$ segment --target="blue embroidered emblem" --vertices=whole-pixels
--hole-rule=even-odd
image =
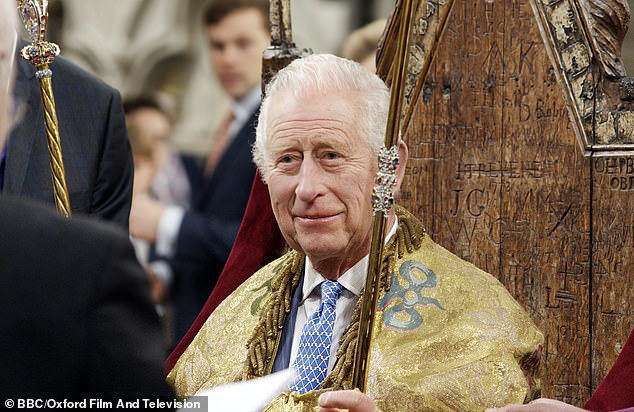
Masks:
[[[411,331],[420,327],[424,322],[422,315],[416,310],[416,306],[433,305],[442,310],[445,310],[437,300],[423,295],[423,290],[428,289],[435,288],[437,284],[436,274],[428,267],[419,261],[409,260],[402,264],[398,270],[400,278],[394,271],[391,276],[391,288],[389,292],[384,295],[378,304],[378,309],[384,310],[383,319],[386,326],[400,330],[407,331]],[[408,283],[404,287],[402,283]]]

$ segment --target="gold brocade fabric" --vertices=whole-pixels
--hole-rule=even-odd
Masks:
[[[432,241],[415,218],[402,208],[398,208],[399,228],[396,235],[386,246],[382,282],[372,340],[367,392],[383,411],[481,411],[488,407],[528,401],[539,393],[538,365],[543,337],[525,312],[495,278],[459,258]],[[169,374],[167,379],[180,397],[188,396],[217,385],[270,373],[285,316],[290,310],[290,295],[297,284],[303,265],[303,256],[293,250],[261,269],[244,283],[215,310]],[[345,346],[344,341],[354,342],[355,329],[351,327],[344,336],[333,373],[324,382],[324,390],[349,388],[349,356],[355,344]],[[266,411],[313,410],[317,394],[312,392],[300,397],[284,393],[271,403]]]

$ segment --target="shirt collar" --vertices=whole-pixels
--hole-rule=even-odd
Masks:
[[[260,84],[252,89],[244,96],[238,100],[235,100],[232,104],[232,111],[234,115],[236,120],[240,123],[246,121],[260,103],[261,99],[261,89]]]
[[[357,297],[361,296],[361,292],[365,285],[369,259],[369,255],[366,255],[341,276],[337,280],[344,288],[352,293]],[[320,284],[327,279],[315,270],[310,259],[306,256],[304,279],[302,290],[302,302],[306,300]],[[395,221],[385,238],[385,244],[395,234],[398,226],[398,217],[395,216]]]

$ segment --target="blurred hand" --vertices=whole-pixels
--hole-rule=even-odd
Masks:
[[[152,299],[154,304],[159,304],[164,303],[166,296],[166,288],[162,280],[159,278],[151,267],[147,266],[145,270],[148,277]]]
[[[351,412],[382,412],[375,404],[373,400],[366,395],[356,390],[343,390],[341,391],[327,392],[321,395],[318,400],[320,408],[320,412],[335,412],[343,410],[347,410]]]
[[[555,400],[543,398],[532,401],[525,405],[507,405],[503,407],[486,409],[486,412],[559,412],[582,412],[586,410]]]
[[[152,184],[157,172],[157,168],[152,160],[142,159],[135,159],[133,189],[133,193],[139,195],[144,194],[148,194],[151,188]]]
[[[130,234],[134,237],[142,239],[149,242],[155,242],[156,240],[160,218],[164,210],[164,205],[153,199],[147,194],[133,194],[132,204],[129,221]]]

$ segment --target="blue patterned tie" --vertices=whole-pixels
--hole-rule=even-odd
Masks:
[[[335,306],[343,288],[339,282],[326,280],[321,285],[321,303],[317,310],[312,314],[304,325],[294,366],[297,370],[297,375],[294,382],[290,386],[290,390],[302,394],[317,388],[321,382],[325,379],[328,365],[334,325],[336,317]]]

